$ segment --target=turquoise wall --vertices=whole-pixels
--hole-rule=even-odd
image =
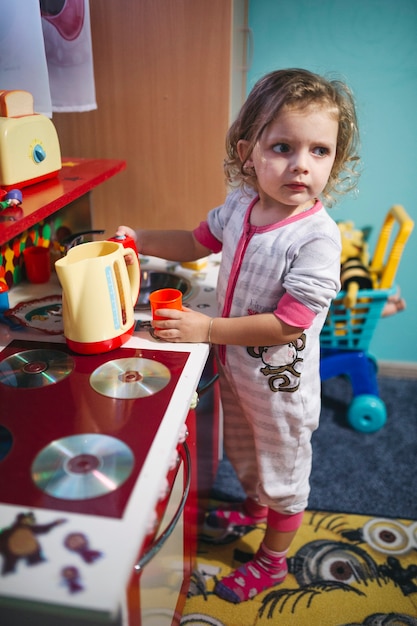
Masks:
[[[274,69],[289,67],[304,67],[312,71],[344,79],[353,90],[356,98],[361,134],[362,173],[357,194],[347,196],[330,210],[335,220],[352,220],[357,227],[373,226],[370,247],[372,251],[386,213],[393,204],[402,204],[412,218],[417,222],[417,0],[299,0],[249,0],[249,25],[253,34],[253,57],[248,76],[248,91],[260,76]],[[398,315],[380,320],[369,351],[379,360],[417,362],[417,225],[403,253],[396,280],[407,303],[407,309]]]

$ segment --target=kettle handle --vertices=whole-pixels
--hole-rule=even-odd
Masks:
[[[121,253],[122,251],[123,256],[125,257],[130,255],[133,259],[133,263],[129,264],[126,264],[130,284],[132,299],[132,303],[134,307],[139,296],[140,284],[140,268],[138,256],[136,251],[132,248],[122,248]]]

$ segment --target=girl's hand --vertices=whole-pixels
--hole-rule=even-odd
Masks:
[[[211,318],[208,316],[183,306],[182,311],[171,309],[158,309],[155,313],[169,319],[151,321],[155,336],[170,342],[200,343],[208,341],[208,331]]]
[[[115,234],[117,236],[122,237],[126,236],[132,238],[135,243],[136,247],[140,253],[140,251],[138,248],[137,234],[135,230],[127,226],[122,225],[118,227],[118,228]],[[125,261],[127,265],[131,265],[135,262],[131,255],[125,256]]]
[[[117,237],[118,236],[123,236],[128,235],[126,236],[131,237],[137,244],[137,235],[136,231],[129,227],[124,225],[120,225],[122,226],[119,226],[116,232]]]

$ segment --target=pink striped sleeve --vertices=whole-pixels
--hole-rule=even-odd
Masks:
[[[193,235],[200,244],[204,246],[210,250],[214,253],[219,253],[222,249],[222,243],[215,237],[214,237],[209,228],[207,221],[202,221],[198,227],[193,231]]]
[[[313,311],[287,293],[286,292],[279,302],[275,311],[273,313],[285,323],[292,326],[305,329],[310,327],[313,322],[316,315]]]

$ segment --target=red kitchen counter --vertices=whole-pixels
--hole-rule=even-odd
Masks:
[[[109,361],[133,352],[165,363],[186,360],[179,377],[172,381],[167,404],[161,405],[163,391],[137,402],[129,414],[118,409],[125,404],[128,409],[133,401],[96,396],[86,383],[90,372],[96,368],[95,356],[75,356],[76,367],[68,377],[44,389],[18,389],[19,411],[10,397],[16,390],[2,389],[10,409],[5,413],[9,430],[23,436],[22,446],[32,446],[31,438],[38,430],[43,438],[38,445],[39,451],[49,439],[84,432],[122,437],[135,451],[135,458],[140,461],[135,442],[145,440],[156,414],[161,418],[145,460],[132,473],[125,484],[130,490],[128,495],[124,485],[113,493],[121,497],[109,514],[103,509],[91,509],[51,496],[35,502],[26,488],[19,491],[27,497],[0,497],[0,527],[9,530],[19,513],[32,512],[38,525],[46,526],[62,518],[66,521],[37,538],[46,560],[32,567],[21,558],[13,572],[0,576],[0,604],[1,626],[54,626],[58,622],[64,626],[148,626],[152,624],[171,624],[171,609],[177,601],[175,593],[182,588],[181,569],[178,565],[188,552],[187,542],[196,538],[189,519],[178,523],[164,548],[145,566],[141,574],[132,574],[138,555],[146,544],[149,524],[157,507],[171,457],[186,418],[190,434],[186,442],[193,455],[192,490],[206,491],[209,483],[207,472],[212,476],[217,466],[218,450],[218,428],[206,391],[203,402],[189,415],[189,408],[209,356],[208,344],[172,344],[155,340],[147,328],[150,310],[140,310],[135,313],[137,323],[134,335],[124,346],[108,355]],[[141,258],[141,269],[177,272],[188,279],[193,287],[187,305],[215,316],[215,288],[220,256],[212,255],[203,271],[193,271],[154,257]],[[25,349],[31,349],[30,341],[53,342],[49,349],[64,342],[63,335],[52,335],[27,328],[12,331],[7,325],[0,325],[0,362],[12,341],[26,342]],[[55,272],[47,284],[35,285],[22,282],[10,291],[10,305],[61,292]],[[80,534],[88,540],[88,550],[100,551],[100,558],[90,563],[84,562],[81,553],[68,550],[64,541]],[[165,520],[173,519],[180,498],[185,472],[181,464],[159,532],[167,527]],[[65,566],[73,566],[81,576],[72,583],[83,588],[74,591],[64,581],[61,573]],[[13,460],[11,454],[19,452],[17,444],[0,463],[4,467]],[[21,471],[29,473],[34,454],[33,450]],[[196,503],[192,497],[187,507],[193,519]],[[66,432],[46,434],[46,428],[60,429],[62,425]],[[101,499],[113,500],[106,495],[94,498],[96,506]],[[25,413],[26,406],[36,406],[36,412]],[[76,400],[76,409],[73,420],[69,412]],[[29,428],[17,428],[24,420]],[[47,399],[55,393],[57,397],[51,401]],[[178,599],[177,610],[182,611]]]
[[[14,237],[86,194],[102,183],[126,168],[126,162],[122,160],[74,158],[64,157],[62,161],[62,168],[56,177],[22,188],[23,201],[16,213],[17,217],[16,221],[8,221],[0,223],[0,245],[9,241]]]
[[[5,573],[3,556],[3,570],[0,576],[0,610],[2,626],[24,625],[37,626],[53,626],[58,623],[68,626],[143,626],[149,623],[145,618],[148,602],[153,603],[152,590],[156,583],[154,579],[166,565],[165,560],[153,559],[136,580],[137,590],[140,594],[143,622],[137,610],[132,620],[128,619],[125,594],[141,549],[149,532],[149,524],[159,500],[169,464],[176,446],[209,351],[208,344],[169,344],[156,341],[142,330],[117,351],[108,355],[109,359],[132,353],[159,361],[185,362],[160,410],[158,398],[163,391],[145,400],[142,411],[139,399],[128,417],[132,432],[125,435],[131,449],[135,448],[135,467],[126,483],[130,490],[123,500],[122,487],[115,494],[120,493],[121,500],[114,500],[109,511],[94,509],[93,502],[105,501],[110,493],[82,501],[58,499],[59,494],[34,502],[24,489],[14,497],[0,498],[0,527],[9,533],[13,531],[13,526],[22,514],[31,514],[33,518],[33,533],[42,532],[36,540],[41,548],[39,562],[30,563],[30,555],[19,555],[18,561],[9,573]],[[94,393],[84,385],[80,385],[74,377],[75,395],[61,396],[65,407],[78,399],[80,403],[72,418],[66,420],[58,401],[44,405],[49,421],[58,429],[65,423],[69,434],[83,433],[86,427],[81,423],[85,418],[94,424],[99,416],[106,420],[112,437],[120,438],[125,425],[118,410],[121,404],[129,409],[132,402],[97,396],[99,404],[91,410],[90,401]],[[9,425],[14,434],[14,442],[10,451],[1,462],[3,466],[19,451],[19,435],[23,438],[22,445],[30,444],[18,427],[22,420],[34,415],[22,412]],[[33,349],[32,340],[41,341],[46,337],[25,331],[17,332],[18,350]],[[26,395],[28,404],[42,406],[42,389],[17,389],[19,395]],[[144,441],[156,415],[158,419],[145,459],[140,459],[138,448]],[[89,373],[85,367],[92,359],[73,355],[78,364],[66,380],[78,369],[78,377],[87,380]],[[173,546],[182,553],[182,543],[189,540],[189,530],[181,524]],[[24,480],[30,469],[32,458],[28,458],[17,470]],[[72,548],[67,545],[70,538],[84,538],[85,549]],[[48,385],[45,390],[63,392],[66,381],[61,380],[55,385]],[[45,339],[54,342],[47,349],[62,346],[62,336],[50,336]],[[180,553],[171,566],[170,581],[180,562]],[[90,397],[82,410],[82,386]],[[38,409],[35,419],[41,432],[42,410]],[[4,471],[4,481],[13,483],[13,473]],[[97,427],[90,431],[96,436],[108,430]],[[7,397],[17,390],[3,387],[2,391]],[[67,578],[67,572],[76,574],[75,578]],[[182,587],[180,579],[174,586]],[[102,401],[108,404],[103,410]],[[35,437],[27,432],[27,438]]]

